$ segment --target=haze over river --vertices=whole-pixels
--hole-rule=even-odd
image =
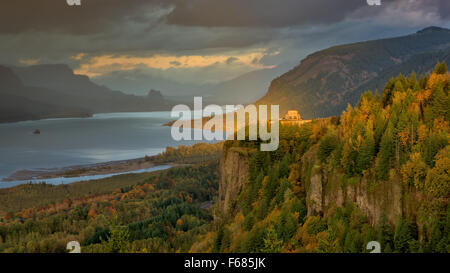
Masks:
[[[169,111],[163,112],[133,113],[117,113],[97,114],[90,118],[76,118],[50,119],[0,124],[0,180],[19,170],[29,170],[43,168],[55,168],[137,158],[158,154],[168,146],[191,145],[199,141],[174,141],[171,136],[171,127],[161,125],[177,118],[172,118]],[[9,187],[11,182],[0,182],[0,188],[6,187],[5,183],[9,183]],[[41,134],[32,134],[37,128]],[[20,184],[19,181],[12,184]]]

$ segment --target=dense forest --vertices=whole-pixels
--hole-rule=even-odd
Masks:
[[[449,137],[450,105],[449,96],[450,76],[444,63],[439,63],[432,74],[417,78],[414,72],[410,77],[400,75],[387,83],[381,96],[367,92],[361,96],[359,103],[353,108],[349,105],[340,117],[316,120],[300,127],[280,127],[280,149],[270,153],[258,151],[256,143],[241,141],[227,142],[225,150],[231,147],[247,147],[249,152],[249,176],[248,181],[232,206],[232,212],[221,216],[214,231],[206,235],[199,245],[208,245],[203,250],[218,252],[365,252],[368,241],[379,241],[383,252],[450,252],[450,212],[448,205],[450,194],[450,156]],[[388,196],[390,192],[381,190],[396,184],[400,185],[400,205],[387,203],[386,207],[399,208],[398,215],[382,211],[378,219],[367,219],[370,211],[363,206],[372,200],[355,199],[358,202],[344,202],[337,206],[339,196],[333,195],[323,202],[328,204],[325,209],[314,210],[313,182],[324,187],[319,190],[319,194],[339,192],[341,188],[360,188],[364,183],[369,196],[378,192],[381,200],[396,199]]]
[[[158,155],[145,158],[159,164],[164,163],[190,163],[188,164],[197,163],[202,163],[214,160],[219,160],[222,150],[223,142],[216,143],[210,144],[202,143],[198,143],[191,146],[182,145],[175,148],[168,146],[163,153]]]
[[[127,177],[128,175],[120,177],[126,181],[120,188],[118,180],[104,179],[100,181],[92,181],[78,185],[55,186],[42,184],[38,185],[22,185],[19,192],[39,192],[52,191],[56,197],[64,194],[59,191],[72,191],[63,200],[42,205],[5,213],[0,224],[0,252],[65,252],[67,242],[72,241],[80,242],[83,252],[187,252],[197,233],[204,232],[212,220],[212,215],[208,208],[217,192],[218,181],[217,162],[194,166],[175,167],[166,171],[151,174]],[[83,186],[96,193],[86,193]],[[89,184],[97,185],[97,187],[89,186]]]
[[[381,95],[365,92],[355,107],[348,106],[341,116],[314,120],[301,126],[280,126],[280,148],[273,152],[259,152],[259,141],[228,141],[210,146],[203,144],[193,148],[170,149],[154,160],[158,162],[180,161],[180,157],[191,156],[196,165],[181,166],[150,174],[128,175],[62,186],[41,185],[24,185],[0,192],[15,206],[0,203],[0,252],[66,252],[66,243],[73,240],[81,242],[83,252],[366,252],[367,241],[379,241],[383,252],[450,252],[450,211],[448,207],[450,192],[450,126],[450,76],[444,63],[438,63],[431,74],[418,77],[413,73],[408,76],[400,75],[387,83]],[[214,158],[222,151],[222,159],[234,148],[248,163],[248,178],[226,213],[221,208],[218,192],[223,183],[220,176],[221,164]],[[341,191],[347,197],[349,189],[360,187],[366,185],[365,194],[379,200],[401,200],[401,204],[385,201],[379,214],[365,207],[362,199],[340,198],[333,195]],[[317,185],[321,185],[320,196],[314,193]],[[320,197],[321,205],[313,202]]]

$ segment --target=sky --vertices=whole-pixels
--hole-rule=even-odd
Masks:
[[[381,0],[381,6],[371,6],[364,0],[81,0],[81,6],[68,6],[65,0],[0,0],[0,64],[20,66],[61,63],[69,65],[78,74],[88,75],[94,81],[114,89],[142,95],[152,89],[158,89],[167,95],[177,95],[194,90],[197,86],[212,85],[232,79],[251,71],[275,68],[279,66],[293,67],[309,54],[335,45],[409,34],[429,26],[450,27],[450,0]]]

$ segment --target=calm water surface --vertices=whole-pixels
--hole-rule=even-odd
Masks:
[[[56,168],[68,166],[137,158],[160,153],[168,146],[191,145],[200,141],[174,141],[170,135],[171,127],[161,126],[175,118],[170,117],[170,112],[150,112],[146,113],[119,113],[97,114],[90,118],[45,119],[45,120],[0,124],[0,180],[18,170],[46,168]],[[33,134],[34,129],[39,129],[41,133],[37,135]],[[4,183],[11,182],[0,182],[0,188],[5,187]]]

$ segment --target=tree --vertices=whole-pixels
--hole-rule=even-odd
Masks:
[[[130,237],[129,231],[127,227],[112,226],[110,232],[110,234],[106,242],[102,240],[108,252],[113,253],[123,253],[127,251],[129,241]]]
[[[450,194],[450,175],[449,177],[450,169],[450,146],[443,149],[437,154],[436,158],[435,167],[429,171],[425,181],[425,190],[430,193],[437,197],[448,197]]]
[[[447,67],[445,61],[441,62],[438,62],[435,67],[433,73],[438,74],[443,74],[447,73]]]
[[[361,237],[360,233],[356,230],[349,230],[346,235],[345,237],[344,244],[344,252],[349,253],[359,253],[362,251],[361,246]]]
[[[393,93],[400,92],[404,92],[405,90],[404,85],[402,83],[401,79],[397,79],[397,81],[396,81],[393,89]]]
[[[392,232],[391,227],[388,222],[388,220],[385,214],[382,214],[377,225],[378,234],[377,239],[377,240],[381,245],[383,253],[384,252],[388,252],[386,253],[392,252],[392,250],[390,246],[393,240],[393,236]]]
[[[433,116],[432,117],[433,121],[436,118],[442,117],[446,118],[446,114],[449,110],[448,100],[443,88],[442,84],[440,82],[434,86],[431,95],[431,107]]]
[[[289,171],[290,155],[289,153],[288,153],[286,153],[282,160],[279,164],[279,174],[281,178],[286,177],[286,179],[289,175]]]
[[[435,166],[436,155],[441,149],[446,146],[448,141],[447,139],[443,139],[439,136],[433,133],[429,133],[429,134],[424,143],[422,146],[423,152],[422,151],[423,157],[428,166],[433,167]]]
[[[246,237],[244,242],[243,243],[243,247],[242,252],[254,253],[255,252],[261,252],[264,248],[265,250],[265,243],[264,239],[266,238],[266,233],[264,228],[260,225],[255,225]]]
[[[394,86],[396,82],[397,81],[393,78],[392,77],[386,85],[382,94],[382,104],[384,107],[392,103],[392,95]]]
[[[418,189],[422,190],[424,187],[424,183],[427,173],[427,165],[423,160],[419,152],[415,152],[410,155],[410,159],[403,165],[401,169],[401,173],[403,178],[403,182],[404,182],[411,186],[415,186]]]
[[[7,212],[4,217],[6,221],[7,220],[10,220],[12,217],[10,212]]]
[[[373,134],[371,129],[367,127],[366,131],[366,135],[361,145],[360,150],[358,154],[356,165],[356,171],[360,174],[369,167],[371,163],[374,156],[375,148],[375,142]]]
[[[283,240],[279,239],[277,234],[272,225],[271,227],[267,229],[264,239],[264,246],[261,250],[261,252],[268,253],[280,253],[283,247]]]
[[[328,157],[337,146],[338,142],[338,140],[336,136],[330,133],[323,137],[319,144],[318,151],[317,155],[320,161],[325,162]]]
[[[405,253],[409,251],[410,247],[409,246],[409,242],[414,238],[412,238],[409,225],[400,217],[399,218],[396,227],[394,237],[394,247],[396,252],[398,252]]]
[[[264,200],[268,206],[275,195],[280,184],[279,175],[279,169],[278,167],[274,167],[269,170],[269,176],[267,181],[265,185],[264,184],[263,193]]]
[[[91,206],[91,207],[88,213],[88,217],[95,219],[98,215],[94,207],[95,206]]]
[[[215,239],[213,245],[213,252],[217,253],[221,253],[220,252],[227,247],[229,247],[224,244],[227,240],[226,237],[227,236],[226,227],[223,226],[223,224],[220,224],[220,225],[218,228]]]
[[[346,142],[343,146],[342,149],[342,153],[341,164],[343,168],[348,175],[352,176],[355,174],[356,170],[356,163],[358,155],[358,153],[350,142]]]
[[[283,241],[287,241],[293,236],[297,229],[297,222],[293,216],[288,210],[284,209],[283,210],[276,224],[277,233],[278,237],[279,238]]]
[[[392,160],[395,156],[395,145],[396,145],[394,137],[393,132],[392,124],[389,124],[387,129],[383,135],[380,145],[380,149],[377,160],[376,169],[376,173],[378,178],[384,180],[388,178],[389,168],[390,170]]]

